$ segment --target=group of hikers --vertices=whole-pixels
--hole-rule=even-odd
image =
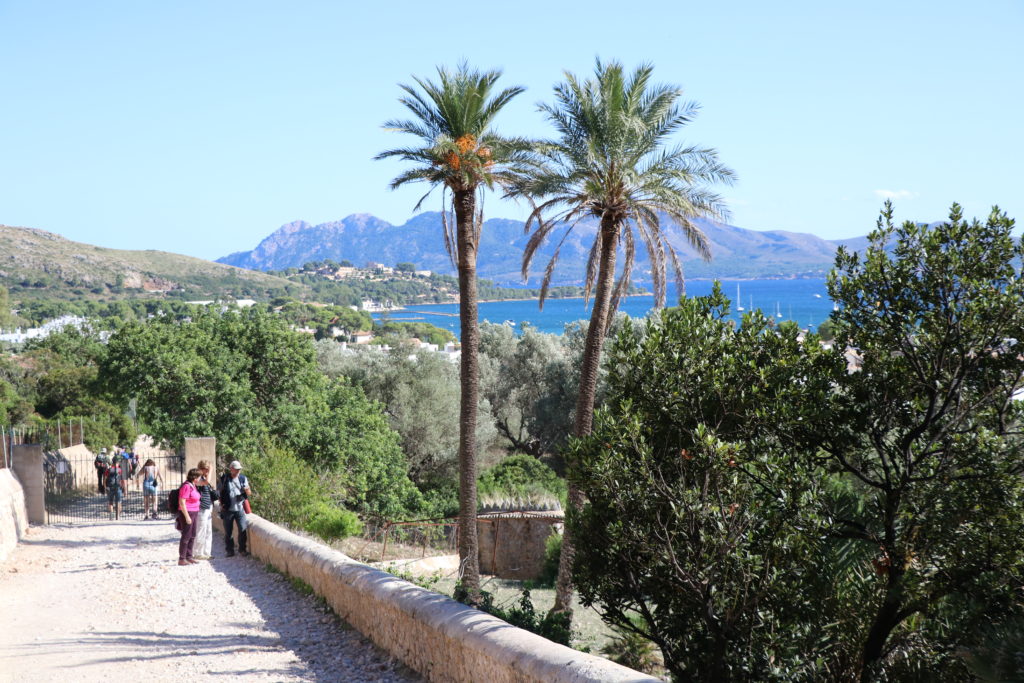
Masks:
[[[246,476],[241,473],[242,465],[236,460],[231,462],[215,489],[209,481],[210,465],[204,459],[186,474],[186,480],[178,490],[178,505],[176,527],[180,533],[178,565],[196,564],[199,559],[212,559],[212,519],[213,503],[219,503],[220,515],[224,528],[226,557],[235,556],[234,529],[238,528],[238,551],[243,556],[248,556],[248,520],[250,488]]]
[[[134,478],[137,482],[141,480],[143,489],[145,518],[157,518],[157,491],[162,483],[162,477],[154,461],[149,458],[140,469],[138,455],[129,449],[115,446],[112,454],[108,454],[107,448],[101,448],[94,461],[97,477],[99,493],[107,495],[109,519],[119,519],[122,511],[122,503],[127,494],[128,482]]]
[[[248,520],[250,488],[239,461],[232,461],[220,479],[218,487],[214,487],[209,479],[211,468],[209,462],[203,460],[187,472],[185,482],[176,490],[175,525],[181,534],[179,545],[179,565],[195,564],[200,560],[212,559],[212,515],[214,503],[219,503],[220,515],[224,525],[226,557],[235,556],[234,530],[238,529],[238,552],[244,556],[248,555]],[[98,479],[99,492],[106,494],[110,519],[120,519],[123,501],[127,493],[128,482],[133,478],[142,484],[145,519],[158,519],[158,492],[164,483],[162,474],[153,459],[147,459],[140,469],[138,456],[128,449],[115,447],[112,456],[102,447],[94,462]]]

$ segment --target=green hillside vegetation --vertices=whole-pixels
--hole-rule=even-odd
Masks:
[[[114,298],[171,298],[180,299],[220,297],[253,298],[259,299],[282,295],[303,296],[302,285],[272,275],[246,270],[187,256],[154,250],[138,251],[110,249],[71,241],[58,235],[40,230],[0,225],[0,284],[8,288],[12,302],[18,303],[40,299],[75,300],[98,300]]]

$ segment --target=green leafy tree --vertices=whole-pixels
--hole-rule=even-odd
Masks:
[[[398,432],[408,464],[410,476],[423,489],[435,489],[458,477],[459,417],[458,403],[460,392],[458,368],[442,356],[432,353],[411,354],[401,348],[388,353],[342,351],[336,343],[320,342],[316,345],[320,368],[331,377],[345,377],[364,390],[371,399],[380,402],[392,428]],[[492,422],[485,419],[477,422],[477,442],[484,449],[493,443],[497,435]],[[490,405],[482,398],[480,408],[483,415],[490,415]]]
[[[598,411],[593,434],[572,444],[570,479],[586,497],[587,504],[569,514],[568,525],[579,540],[573,569],[584,605],[593,606],[617,629],[657,643],[667,667],[678,680],[767,680],[785,673],[798,679],[828,674],[816,660],[831,661],[824,627],[837,612],[829,578],[815,579],[810,570],[826,567],[828,554],[820,543],[825,523],[807,503],[822,499],[827,483],[811,457],[816,432],[828,419],[821,396],[829,391],[831,378],[842,372],[841,356],[821,350],[814,337],[802,346],[793,327],[778,335],[760,311],[746,316],[738,329],[730,325],[726,300],[717,285],[711,296],[682,302],[641,327],[627,323],[611,352],[605,408]]]
[[[172,319],[163,318],[141,323],[129,323],[110,338],[107,357],[102,368],[103,380],[108,391],[126,401],[133,397],[138,399],[137,414],[153,438],[174,445],[183,444],[186,437],[198,435],[215,436],[218,440],[218,447],[225,455],[240,457],[255,450],[269,434],[267,423],[259,415],[249,383],[250,362],[239,353],[233,353],[219,333],[219,318],[211,314],[202,314],[190,323],[180,324]],[[236,327],[225,319],[224,325]]]
[[[1012,398],[1024,383],[1024,283],[1019,272],[1024,246],[1010,235],[1015,222],[994,208],[986,222],[964,220],[960,206],[953,204],[948,221],[931,228],[909,222],[894,226],[891,202],[886,204],[864,256],[840,248],[828,292],[842,307],[832,314],[837,347],[858,350],[860,370],[841,376],[830,407],[836,418],[824,447],[834,468],[856,482],[862,502],[857,514],[839,518],[848,536],[875,551],[880,578],[866,607],[870,615],[868,628],[862,634],[862,680],[873,680],[913,652],[923,624],[935,630],[937,621],[946,621],[944,650],[948,654],[969,637],[974,621],[999,620],[1019,597],[1024,559],[1024,512],[1021,508],[1023,458],[1019,435],[1022,404]]]
[[[11,426],[23,423],[33,411],[32,403],[20,394],[19,389],[14,383],[0,377],[0,426]]]
[[[476,527],[477,423],[479,376],[477,352],[479,340],[476,283],[477,257],[483,220],[481,196],[484,190],[504,181],[510,171],[526,159],[525,144],[498,136],[492,128],[493,121],[502,108],[524,89],[515,87],[493,92],[501,71],[479,72],[462,63],[455,71],[438,68],[438,82],[415,77],[417,87],[401,85],[406,95],[399,100],[412,114],[412,119],[388,121],[384,127],[417,137],[419,145],[385,151],[377,159],[396,158],[412,163],[412,167],[395,178],[391,183],[392,189],[418,181],[443,190],[445,247],[458,269],[460,302],[461,347],[460,445],[459,449],[460,493],[460,518],[459,551],[463,585],[475,603],[479,598],[479,563]],[[449,192],[454,225],[448,221]]]
[[[613,349],[607,402],[590,437],[576,442],[571,476],[590,501],[567,521],[583,540],[575,564],[584,603],[599,605],[606,620],[658,643],[670,671],[684,680],[967,680],[987,667],[1020,675],[1003,641],[1017,638],[1024,619],[1024,525],[1020,402],[1012,399],[1024,384],[1024,356],[1017,347],[1024,331],[1024,286],[1019,271],[1024,245],[1011,237],[1013,222],[995,210],[986,223],[965,221],[955,204],[948,222],[932,228],[908,223],[895,227],[887,204],[864,257],[840,250],[829,287],[840,308],[834,315],[836,343],[827,350],[813,334],[801,345],[794,325],[771,326],[759,313],[748,315],[736,330],[724,321],[723,299],[685,301],[642,329],[628,327]],[[860,358],[848,367],[846,353]]]
[[[559,230],[565,231],[561,241],[585,218],[600,221],[588,261],[585,297],[594,292],[594,301],[581,372],[573,435],[584,437],[591,429],[602,347],[609,323],[629,283],[638,240],[649,253],[657,306],[664,304],[666,261],[670,260],[682,292],[682,269],[660,214],[667,215],[702,257],[710,259],[708,240],[692,220],[700,216],[721,217],[725,214],[722,200],[706,188],[707,184],[732,181],[734,173],[719,162],[715,150],[683,146],[667,147],[668,138],[695,117],[697,106],[691,103],[680,104],[680,88],[650,84],[654,67],[645,64],[628,76],[621,64],[597,62],[594,78],[582,81],[569,72],[555,90],[555,104],[540,106],[559,136],[537,144],[538,163],[519,177],[508,194],[531,199],[535,207],[527,222],[527,229],[534,228],[523,257],[524,280],[537,249]],[[571,535],[565,537],[554,611],[571,613],[572,581],[570,571],[574,547]],[[558,255],[557,249],[543,276],[541,302],[550,283]],[[569,508],[577,507],[583,502],[579,493],[570,488]],[[621,246],[624,254],[619,279],[615,279],[617,253]]]
[[[361,389],[342,381],[334,381],[312,397],[310,415],[288,442],[306,461],[335,474],[335,495],[350,508],[372,517],[387,519],[401,519],[415,513],[422,504],[421,496],[408,475],[409,467],[401,448],[399,434],[390,428],[381,405],[367,398]]]
[[[283,321],[258,310],[220,315],[204,314],[185,324],[166,318],[128,325],[111,337],[101,376],[112,395],[138,398],[138,415],[155,438],[179,445],[185,437],[199,434],[217,437],[219,450],[226,456],[244,458],[268,445],[288,449],[325,475],[336,486],[331,495],[350,509],[365,514],[392,518],[404,516],[419,506],[419,495],[409,478],[397,435],[388,426],[379,406],[366,398],[361,390],[341,382],[329,382],[317,369],[314,351],[309,338],[289,330]]]

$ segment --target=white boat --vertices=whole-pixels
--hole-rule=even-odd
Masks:
[[[781,318],[783,317],[780,310],[780,306],[779,302],[776,302],[776,312],[775,314],[777,318]]]
[[[740,288],[739,282],[737,283],[737,287],[736,302],[737,306],[736,311],[743,311],[746,309],[742,305],[741,301]]]
[[[514,327],[516,326],[516,322],[512,320],[505,320],[503,324],[509,326]]]

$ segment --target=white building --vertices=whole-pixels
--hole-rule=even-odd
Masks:
[[[78,316],[66,315],[46,322],[39,327],[25,329],[17,328],[12,332],[0,334],[0,342],[23,343],[31,339],[39,339],[44,338],[69,326],[81,329],[87,325],[88,319]]]

